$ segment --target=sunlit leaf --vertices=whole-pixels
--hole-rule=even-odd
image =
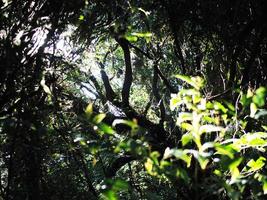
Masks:
[[[197,76],[198,77],[191,77],[183,75],[176,75],[175,77],[182,80],[192,86],[196,89],[198,90],[202,88],[204,84],[204,82],[202,78]]]
[[[222,104],[218,102],[214,102],[214,109],[219,110],[220,110],[224,113],[228,112],[227,111],[227,110]]]
[[[103,121],[103,119],[107,116],[103,113],[101,113],[97,115],[93,118],[93,122],[97,124],[98,124]]]
[[[189,131],[193,130],[193,126],[191,124],[187,123],[181,123],[181,125],[180,125],[182,129],[184,129],[188,131]]]
[[[250,106],[250,117],[254,118],[257,111],[257,107],[255,103],[251,103]]]
[[[125,38],[130,42],[135,42],[139,39],[138,38],[137,36],[130,35],[126,35]]]
[[[181,142],[182,140],[182,145],[184,146],[193,140],[193,138],[192,134],[188,133],[186,135],[185,133],[182,137]]]
[[[89,104],[88,104],[85,110],[86,115],[89,117],[92,115],[93,111],[93,104],[91,103]]]
[[[79,18],[80,21],[83,21],[84,19],[84,15],[80,15]]]
[[[105,192],[104,191],[104,195],[107,200],[117,200],[118,199],[116,193],[114,191],[110,190],[109,190]]]
[[[224,130],[224,128],[222,127],[217,126],[209,124],[210,125],[204,125],[200,126],[200,130],[198,131],[202,134],[203,133],[218,132]]]
[[[104,133],[108,134],[113,135],[115,132],[112,127],[106,124],[102,123],[97,126],[100,128],[100,131],[101,129]]]
[[[206,169],[207,164],[209,163],[209,159],[204,157],[200,155],[197,157],[197,159],[198,161],[202,170]]]
[[[155,176],[157,173],[153,171],[153,161],[149,158],[147,158],[147,160],[144,165],[146,170],[150,175]]]
[[[214,148],[216,148],[216,153],[214,154],[218,154],[225,155],[232,159],[234,158],[234,151],[231,145],[218,145]]]
[[[256,92],[256,93],[253,97],[253,99],[252,97],[254,103],[259,107],[261,107],[265,105],[265,100],[267,92],[266,88],[262,87],[261,87],[257,89]]]
[[[262,157],[258,158],[255,162],[252,158],[247,164],[247,166],[248,166],[251,168],[247,171],[249,172],[253,172],[261,169],[265,164],[266,158]]]

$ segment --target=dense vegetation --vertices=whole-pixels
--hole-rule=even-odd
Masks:
[[[0,0],[0,191],[0,199],[6,200],[111,199],[195,199],[265,199],[267,192],[266,156],[267,136],[266,84],[267,80],[267,2],[263,0],[125,0],[26,0]]]

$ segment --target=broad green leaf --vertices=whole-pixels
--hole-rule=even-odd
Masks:
[[[220,110],[224,113],[227,113],[228,109],[227,111],[227,107],[226,109],[222,104],[218,102],[214,102],[214,109],[216,110]]]
[[[159,163],[158,158],[160,157],[160,153],[156,151],[154,151],[150,153],[150,157],[157,166]]]
[[[184,146],[193,140],[193,137],[191,133],[186,133],[188,134],[184,134],[181,139],[182,143],[183,147]]]
[[[202,170],[206,169],[207,164],[209,163],[209,159],[204,157],[204,156],[199,155],[197,158],[198,161]]]
[[[259,107],[261,107],[265,105],[265,100],[267,92],[266,88],[262,87],[261,87],[256,90],[256,94],[254,95],[252,99],[255,104]]]
[[[225,155],[232,159],[234,158],[234,151],[231,145],[218,145],[214,148],[216,148],[216,152],[215,154]]]
[[[260,138],[255,138],[251,140],[250,140],[248,144],[248,145],[253,146],[266,146],[267,145],[267,141]]]
[[[180,126],[182,122],[189,121],[190,121],[194,118],[193,117],[192,113],[185,112],[181,112],[180,114],[179,112],[179,115],[177,119],[177,125]]]
[[[92,115],[93,111],[93,104],[91,103],[89,104],[88,104],[85,110],[86,115],[89,117]]]
[[[187,130],[188,131],[192,131],[193,130],[193,126],[191,124],[187,123],[181,123],[180,127],[183,129]]]
[[[132,33],[131,34],[131,35],[139,37],[151,37],[152,35],[152,33],[150,32],[144,32],[142,33],[138,32],[134,32]]]
[[[247,171],[250,172],[254,172],[261,169],[265,164],[266,159],[267,158],[261,157],[256,160],[258,161],[254,161],[252,158],[247,164],[248,167],[249,165],[250,169]]]
[[[220,172],[218,169],[215,169],[213,172],[214,174],[220,177],[222,176],[221,170]]]
[[[250,98],[253,97],[253,93],[251,89],[249,88],[247,92],[246,98]]]
[[[191,77],[183,75],[176,75],[175,77],[182,80],[183,81],[192,86],[196,89],[199,90],[203,87],[204,83],[203,79],[202,78],[197,76],[198,77]]]
[[[174,108],[176,108],[180,105],[182,101],[180,97],[177,95],[172,95],[172,97],[170,101],[170,108],[172,111],[176,109]]]
[[[130,42],[135,42],[139,39],[138,38],[137,36],[130,35],[126,35],[125,38],[126,39]]]
[[[229,109],[234,112],[235,111],[235,107],[233,106],[234,105],[226,101],[224,101],[224,102]]]
[[[257,111],[257,107],[255,103],[251,103],[250,106],[250,117],[254,118]]]
[[[107,115],[103,113],[99,113],[101,114],[97,114],[93,119],[93,122],[97,124],[98,124],[103,121],[103,120],[106,116]]]
[[[84,19],[84,15],[80,15],[79,18],[80,21],[83,21]]]
[[[230,170],[231,174],[231,179],[230,184],[236,183],[235,182],[238,178],[240,174],[240,172],[238,168],[236,167],[234,168],[233,168]]]
[[[240,99],[240,103],[241,103],[243,107],[245,107],[249,106],[252,101],[252,96],[247,97],[249,96],[247,94],[247,96],[244,94],[243,93]]]
[[[149,174],[153,176],[157,175],[157,173],[153,171],[153,161],[149,158],[147,158],[147,160],[144,165],[146,170]]]
[[[199,134],[206,133],[215,132],[219,132],[225,129],[222,127],[217,126],[209,124],[210,125],[204,125],[200,126],[199,132],[201,133]]]
[[[98,126],[100,130],[107,134],[113,135],[115,132],[112,128],[112,127],[106,124],[102,123],[101,122]]]
[[[236,168],[240,165],[243,160],[243,158],[241,157],[239,158],[235,158],[231,163],[229,166],[230,171],[235,170],[235,168]]]
[[[107,200],[117,200],[118,199],[116,193],[114,191],[110,190],[106,191],[105,190],[104,195]]]

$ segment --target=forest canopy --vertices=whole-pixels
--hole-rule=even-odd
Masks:
[[[267,1],[262,0],[113,0],[0,0],[0,200],[31,200],[140,199],[176,199],[187,200],[216,199],[220,200],[233,199],[265,199],[267,192],[266,156],[267,136],[267,109],[266,104],[267,88]]]

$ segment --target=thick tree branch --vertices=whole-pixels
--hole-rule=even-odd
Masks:
[[[105,67],[103,63],[102,62],[98,62],[99,66],[100,64],[101,72],[100,70],[102,81],[103,81],[106,94],[106,96],[107,100],[112,101],[113,101],[113,100],[116,96],[116,95],[112,88],[110,83],[109,78],[104,69],[105,69]]]
[[[131,59],[129,46],[128,41],[124,38],[116,38],[116,40],[123,50],[124,54],[125,66],[125,75],[122,92],[122,103],[126,106],[130,105],[129,104],[129,100],[130,90],[132,83],[133,80],[132,75],[132,70]]]
[[[159,76],[158,78],[157,66],[156,65],[158,64],[155,64],[154,67],[154,72],[152,85],[153,95],[154,95],[158,105],[159,105],[160,111],[160,124],[162,127],[165,120],[165,107],[163,101],[160,96],[159,94],[158,87],[158,80]]]

